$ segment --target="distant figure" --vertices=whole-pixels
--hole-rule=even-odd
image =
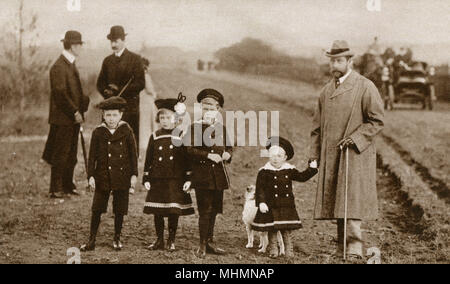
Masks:
[[[126,34],[122,26],[112,26],[107,38],[111,43],[111,47],[114,53],[104,59],[100,73],[97,82],[97,88],[101,95],[106,99],[113,96],[117,96],[124,89],[122,96],[127,102],[127,106],[123,115],[123,120],[129,124],[133,130],[136,140],[139,141],[139,93],[145,88],[145,80],[144,71],[140,56],[127,50],[125,44],[125,38]]]
[[[337,236],[338,244],[336,256],[340,257],[343,253],[344,241],[347,241],[347,254],[354,259],[362,258],[363,254],[362,247],[363,243],[361,227],[362,220],[373,220],[377,218],[378,210],[378,203],[376,185],[376,151],[373,139],[382,129],[384,125],[384,116],[383,103],[379,93],[374,84],[351,69],[353,53],[350,49],[346,41],[335,41],[330,51],[326,53],[330,60],[330,67],[333,78],[321,91],[312,124],[310,156],[311,161],[317,160],[319,164],[319,170],[318,185],[314,213],[314,218],[318,220],[337,219]],[[344,240],[345,188],[346,184],[345,175],[346,164],[345,151],[348,147],[348,175],[347,240]]]
[[[57,193],[77,195],[76,187],[73,181],[74,169],[77,162],[77,148],[80,125],[84,120],[84,113],[87,111],[89,103],[89,97],[84,96],[78,71],[76,66],[75,61],[81,50],[83,42],[81,34],[77,31],[67,31],[63,40],[64,51],[50,69],[50,86],[51,90],[50,101],[49,118],[50,130],[43,154],[43,159],[51,165],[50,198],[60,198]]]
[[[378,42],[378,38],[376,37],[374,37],[374,40],[372,44],[370,44],[368,49],[367,53],[371,54],[375,56],[378,56],[382,54],[381,49],[381,48]]]
[[[210,61],[208,61],[207,65],[208,63],[208,71],[209,71],[213,70],[214,66],[214,63]]]
[[[199,59],[197,62],[197,70],[199,71],[203,71],[204,67],[204,63],[203,61]]]
[[[156,110],[155,99],[158,97],[154,88],[149,69],[150,63],[148,59],[142,57],[142,62],[145,74],[145,88],[141,91],[140,96],[140,100],[139,129],[140,138],[137,142],[140,150],[145,151],[151,134],[156,130]]]

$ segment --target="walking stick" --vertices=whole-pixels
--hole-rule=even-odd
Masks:
[[[120,97],[121,97],[124,92],[134,78],[134,76],[132,76],[128,81],[124,87],[122,89],[117,96]]]
[[[348,147],[345,147],[345,183],[344,202],[344,240],[343,255],[344,261],[346,261],[346,257],[347,239],[347,202],[348,182],[348,163],[349,165],[348,156]]]
[[[88,173],[87,156],[85,142],[83,132],[83,128],[84,127],[80,126],[80,137],[82,148],[83,155],[85,167],[85,171],[87,176],[88,184],[88,190],[89,188],[89,180]]]

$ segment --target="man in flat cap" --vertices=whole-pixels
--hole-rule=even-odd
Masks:
[[[122,96],[127,102],[127,106],[124,112],[122,119],[128,123],[133,130],[137,143],[139,143],[139,94],[145,87],[145,78],[143,66],[140,56],[130,51],[126,48],[125,41],[126,34],[122,26],[112,26],[106,39],[110,40],[111,46],[114,53],[104,59],[100,73],[97,82],[97,88],[101,95],[106,99],[113,96],[117,96],[123,90]]]
[[[384,125],[384,118],[383,103],[376,87],[371,81],[351,70],[353,54],[346,41],[337,40],[333,44],[331,50],[325,54],[330,58],[330,67],[333,78],[321,91],[313,121],[311,137],[310,159],[318,161],[320,166],[314,214],[314,218],[320,220],[337,219],[338,247],[336,255],[340,256],[343,252],[344,234],[345,188],[346,184],[345,169],[345,149],[349,150],[348,169],[347,220],[347,255],[357,259],[363,256],[362,246],[361,221],[366,220],[376,219],[378,211],[376,184],[376,151],[373,139],[382,129]]]
[[[61,193],[77,195],[73,181],[74,169],[77,162],[77,149],[80,126],[84,119],[83,115],[87,111],[89,103],[89,97],[84,96],[78,71],[75,65],[75,61],[81,50],[83,42],[81,34],[77,31],[67,31],[63,40],[62,40],[64,48],[62,54],[53,65],[50,70],[50,84],[51,90],[50,101],[49,118],[50,130],[43,154],[43,159],[51,165],[50,198],[58,198],[57,193]]]

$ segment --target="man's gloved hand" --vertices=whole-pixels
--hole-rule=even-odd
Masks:
[[[119,89],[117,85],[113,84],[109,84],[107,88],[104,91],[104,93],[107,99],[108,98],[114,96],[115,96],[119,93]]]
[[[341,150],[345,150],[346,148],[351,147],[355,145],[354,141],[349,137],[347,137],[343,139],[338,143],[338,145]]]

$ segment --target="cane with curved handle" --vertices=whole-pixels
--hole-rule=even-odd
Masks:
[[[348,163],[349,165],[348,157],[349,153],[348,155],[349,148],[345,146],[345,182],[344,201],[344,237],[343,242],[344,240],[343,253],[343,257],[345,262],[346,260],[347,238],[347,203],[348,195],[347,197],[348,189]]]

